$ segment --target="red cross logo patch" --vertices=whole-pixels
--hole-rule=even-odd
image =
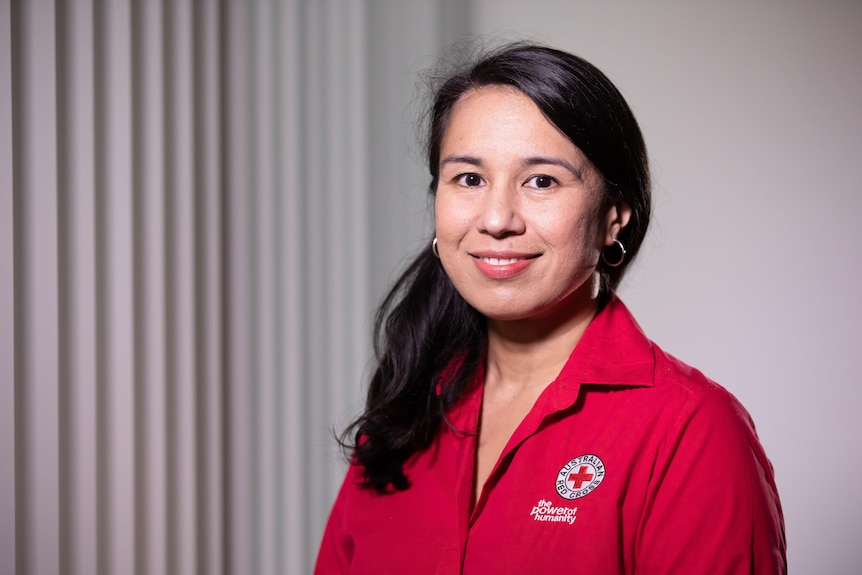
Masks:
[[[597,455],[587,454],[576,457],[563,466],[556,480],[556,490],[561,497],[568,500],[577,499],[585,496],[597,488],[604,478],[605,474],[605,465]]]

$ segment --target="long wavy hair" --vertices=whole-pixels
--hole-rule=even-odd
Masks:
[[[446,412],[461,399],[481,363],[486,335],[486,320],[462,298],[429,248],[417,255],[398,279],[377,310],[374,329],[375,370],[370,383],[364,413],[346,429],[340,443],[363,469],[364,486],[382,492],[410,488],[403,466],[409,457],[430,447],[446,420]],[[441,143],[454,106],[465,93],[481,87],[499,85],[513,87],[528,96],[551,122],[575,144],[601,173],[608,205],[627,204],[631,209],[631,219],[618,238],[628,252],[621,266],[611,267],[599,262],[600,306],[621,280],[626,269],[640,249],[649,221],[651,206],[650,178],[646,150],[639,126],[620,92],[601,71],[581,58],[559,50],[533,44],[519,43],[502,46],[448,77],[439,86],[428,114],[427,160],[431,178],[430,193],[435,195],[438,181]]]

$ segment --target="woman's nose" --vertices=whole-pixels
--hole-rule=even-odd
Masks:
[[[480,231],[487,233],[495,237],[503,237],[523,233],[525,228],[524,220],[521,213],[520,200],[517,189],[507,185],[495,185],[489,187],[484,195],[479,221]]]

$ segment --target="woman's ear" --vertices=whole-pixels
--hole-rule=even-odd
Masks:
[[[632,211],[627,203],[620,201],[610,207],[607,213],[606,228],[605,245],[611,245],[619,236],[622,230],[629,222]]]

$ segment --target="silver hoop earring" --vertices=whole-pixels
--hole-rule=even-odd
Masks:
[[[612,245],[606,247],[602,252],[602,259],[605,264],[610,267],[617,267],[621,265],[625,259],[626,251],[622,243],[615,238]]]
[[[432,252],[439,260],[440,256],[438,248],[438,242],[437,237],[435,237],[432,242],[432,247],[431,245]]]

